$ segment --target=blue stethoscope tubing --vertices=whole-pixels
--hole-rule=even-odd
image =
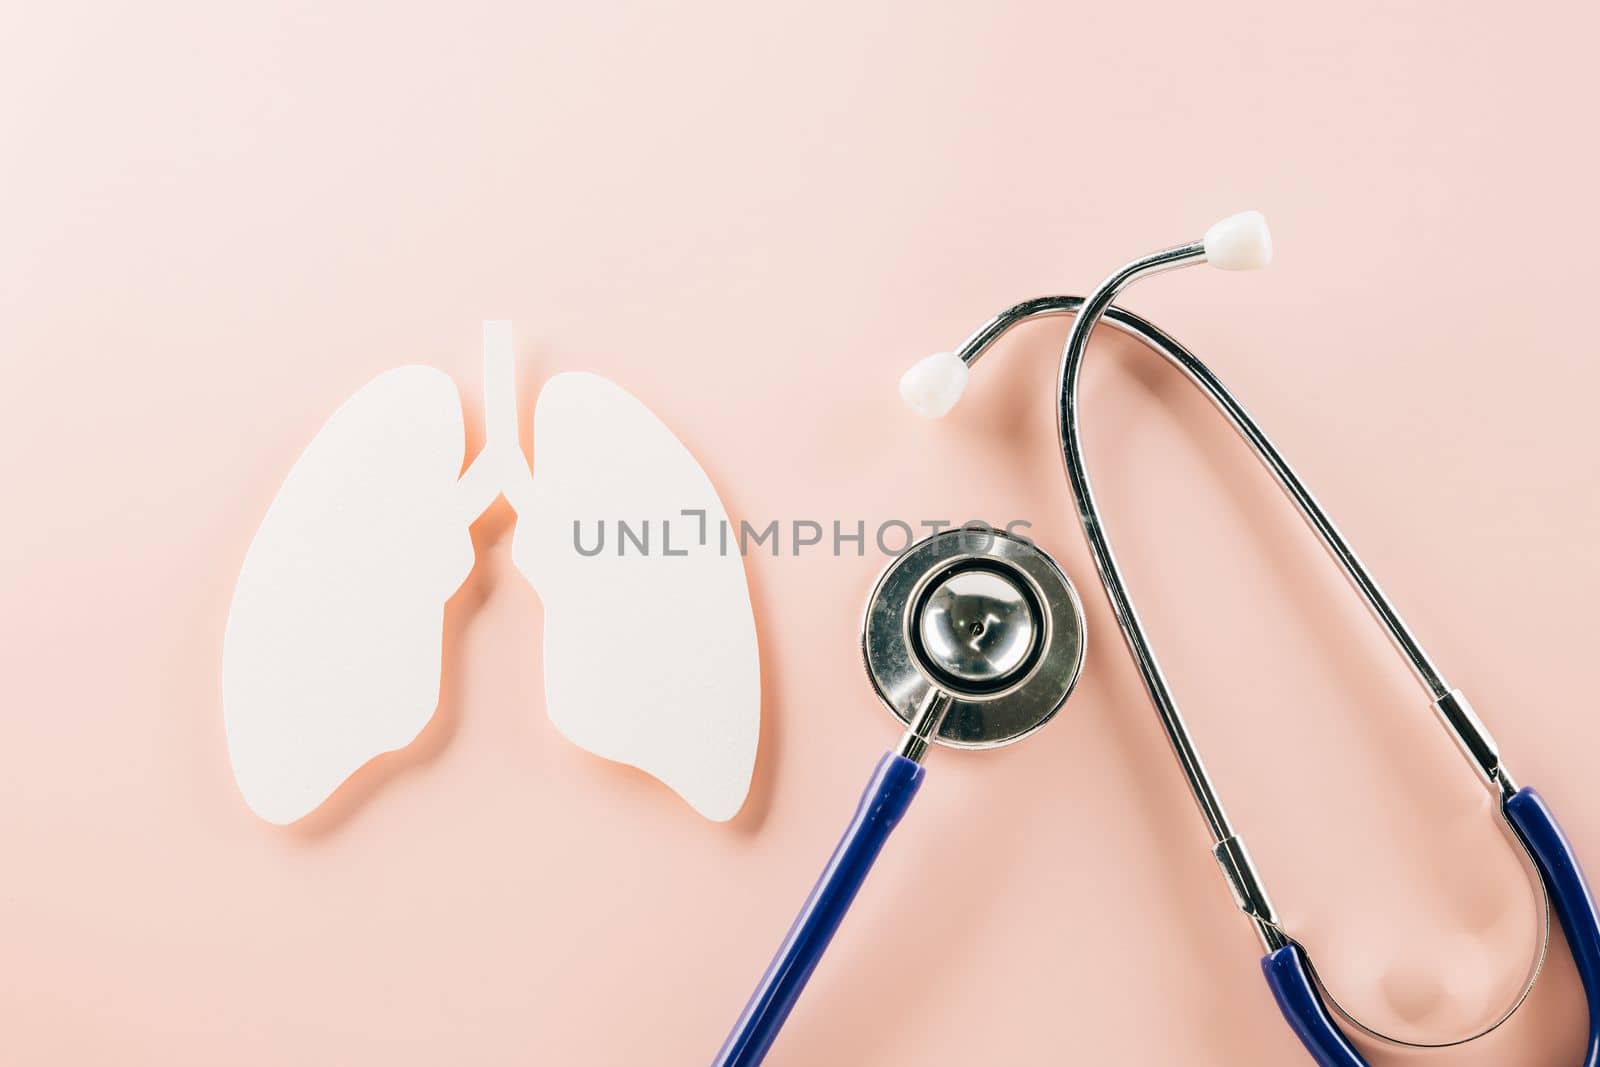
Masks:
[[[715,1067],[753,1067],[764,1059],[883,848],[921,786],[925,770],[921,764],[890,751],[880,759],[845,832],[814,887],[713,1063]]]
[[[1584,1067],[1600,1065],[1600,916],[1570,842],[1540,794],[1524,787],[1506,801],[1506,817],[1530,853],[1557,913],[1589,1004],[1589,1043],[1584,1050]],[[1261,970],[1284,1018],[1312,1058],[1324,1067],[1366,1067],[1366,1062],[1337,1025],[1317,991],[1304,950],[1292,941],[1261,959]]]
[[[1590,1029],[1583,1062],[1586,1067],[1600,1065],[1600,916],[1572,848],[1543,798],[1534,790],[1525,786],[1504,802],[1505,815],[1534,860],[1538,873],[1549,893],[1584,988],[1590,1019]],[[1314,1060],[1322,1067],[1367,1067],[1367,1063],[1336,1024],[1318,992],[1303,949],[1293,941],[1265,956],[1261,962],[1263,973],[1282,1014]]]
[[[894,753],[885,753],[864,791],[851,822],[715,1060],[714,1067],[753,1067],[763,1061],[888,839],[908,809],[922,783],[926,768]],[[1600,915],[1571,847],[1543,799],[1532,788],[1523,788],[1504,803],[1508,820],[1530,852],[1552,900],[1585,990],[1591,1022],[1583,1067],[1600,1065]],[[1286,1021],[1319,1067],[1368,1067],[1334,1020],[1316,987],[1303,948],[1291,941],[1261,958],[1262,973]]]

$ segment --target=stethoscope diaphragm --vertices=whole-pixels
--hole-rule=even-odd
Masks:
[[[1049,721],[1069,697],[1081,671],[1085,650],[1083,609],[1077,591],[1058,565],[1032,542],[985,526],[944,530],[913,545],[883,570],[869,597],[863,625],[862,652],[868,675],[883,703],[908,727],[936,689],[949,697],[949,706],[930,742],[958,748],[992,748],[1018,741]]]

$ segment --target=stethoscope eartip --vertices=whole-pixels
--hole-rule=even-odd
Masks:
[[[1208,227],[1200,247],[1190,245],[1181,250],[1189,254],[1188,262],[1197,262],[1202,248],[1206,262],[1220,269],[1232,271],[1262,269],[1271,263],[1273,247],[1269,226],[1262,212],[1251,210],[1229,216]],[[910,409],[923,417],[934,419],[943,417],[959,402],[970,376],[970,365],[955,352],[940,352],[922,359],[904,372],[899,383],[900,397]]]
[[[901,398],[911,410],[927,418],[940,418],[949,412],[960,399],[969,378],[969,367],[956,354],[942,351],[921,360],[904,373],[899,384]]]
[[[1272,241],[1267,221],[1261,212],[1251,210],[1232,215],[1215,223],[1206,231],[1203,242],[1207,263],[1224,270],[1250,270],[1263,268],[1270,264],[1272,257]]]

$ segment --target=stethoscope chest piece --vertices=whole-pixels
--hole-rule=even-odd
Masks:
[[[996,530],[966,527],[940,532],[912,546],[889,565],[878,580],[869,599],[863,627],[863,655],[871,682],[885,705],[908,726],[935,691],[947,695],[951,703],[931,741],[954,747],[987,748],[1009,744],[1037,730],[1056,713],[1076,686],[1085,650],[1083,609],[1076,590],[1057,564],[1029,541]]]

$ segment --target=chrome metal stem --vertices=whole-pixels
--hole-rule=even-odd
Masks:
[[[919,764],[926,754],[931,739],[937,732],[951,706],[951,696],[935,686],[928,690],[927,694],[915,713],[908,729],[896,747],[896,754]]]
[[[1218,842],[1213,849],[1213,854],[1234,897],[1236,905],[1253,921],[1259,938],[1266,952],[1273,952],[1287,944],[1288,939],[1279,925],[1277,916],[1243,840],[1235,835]]]

